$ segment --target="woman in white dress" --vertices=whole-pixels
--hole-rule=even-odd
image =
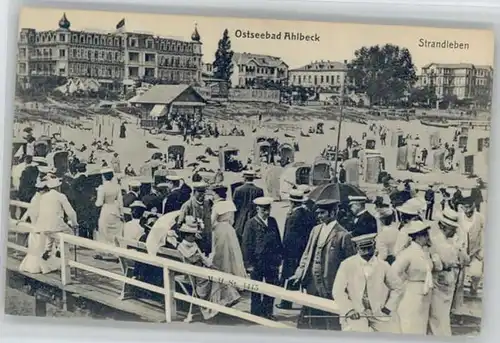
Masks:
[[[98,222],[99,238],[100,241],[114,246],[114,236],[123,236],[123,200],[120,185],[116,182],[113,181],[114,175],[112,168],[106,168],[101,171],[103,179],[103,184],[98,187],[97,192],[96,206],[101,208]],[[104,256],[101,254],[93,256],[97,259],[103,259]],[[117,259],[115,257],[107,256],[113,259]]]
[[[433,260],[429,252],[430,239],[429,232],[431,226],[429,222],[413,221],[406,225],[406,231],[411,240],[410,245],[402,251],[396,258],[391,267],[406,283],[405,290],[398,309],[401,327],[401,333],[406,334],[415,334],[426,335],[429,328],[429,318],[432,295],[433,281],[432,271],[434,267]]]
[[[37,192],[31,201],[25,216],[21,221],[29,219],[34,228],[30,233],[28,239],[28,249],[25,257],[19,267],[20,271],[36,274],[41,273],[47,273],[56,269],[55,267],[51,267],[51,264],[45,261],[42,257],[45,251],[46,243],[46,236],[38,231],[36,228],[36,224],[40,208],[40,201],[42,194],[48,192],[48,188],[45,186],[45,182],[39,180],[36,185]]]
[[[246,277],[246,273],[242,254],[236,233],[233,226],[234,220],[234,215],[236,208],[233,202],[226,200],[227,194],[227,187],[223,186],[218,186],[213,189],[214,193],[214,204],[212,210],[212,248],[211,259],[214,267],[221,271],[242,277]]]

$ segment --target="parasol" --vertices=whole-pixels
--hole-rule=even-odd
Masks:
[[[169,241],[173,238],[175,239],[173,230],[178,218],[180,211],[174,211],[166,214],[162,216],[156,221],[151,230],[146,240],[146,244],[147,250],[150,255],[156,256],[159,248],[163,246]]]
[[[329,183],[324,185],[319,186],[310,193],[309,197],[312,201],[316,202],[319,200],[330,199],[337,200],[340,202],[348,202],[348,196],[367,196],[364,192],[354,185],[348,184]]]

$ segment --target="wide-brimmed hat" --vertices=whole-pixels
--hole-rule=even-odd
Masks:
[[[145,209],[147,208],[143,202],[141,201],[135,200],[137,201],[135,201],[128,207],[133,208],[141,208]]]
[[[311,192],[311,188],[307,185],[298,185],[297,188],[297,190],[301,191],[304,195],[305,196],[306,196]]]
[[[201,191],[205,191],[208,187],[208,185],[204,182],[193,182],[192,185],[193,190]]]
[[[270,197],[258,197],[252,202],[256,205],[262,207],[266,207],[271,205],[274,201],[274,199]]]
[[[396,208],[399,212],[411,215],[417,215],[421,214],[425,207],[424,203],[419,199],[417,198],[411,198],[401,205]]]
[[[412,235],[420,233],[428,230],[431,228],[431,224],[428,222],[426,222],[418,220],[413,220],[415,221],[411,221],[405,226],[405,230],[408,235]]]
[[[169,175],[165,176],[165,178],[167,181],[181,181],[182,179],[182,177],[177,175]]]
[[[101,169],[100,172],[101,174],[114,173],[114,170],[113,169],[108,167],[105,167]]]
[[[246,170],[242,172],[242,176],[245,178],[255,178],[256,176],[256,172],[252,170]]]
[[[45,185],[50,189],[56,188],[60,186],[61,184],[61,183],[60,179],[56,178],[49,178],[49,179],[45,181]]]
[[[368,201],[366,200],[368,200],[366,196],[348,196],[348,199],[349,203],[357,203],[355,202],[364,203]]]
[[[187,216],[184,223],[183,223],[179,229],[180,232],[196,234],[200,234],[200,229],[198,220],[195,217],[191,216]]]
[[[448,207],[446,207],[442,212],[438,219],[440,223],[442,223],[450,227],[456,228],[459,226],[458,219],[458,213],[452,209]]]
[[[351,240],[360,248],[373,246],[375,243],[375,239],[377,235],[377,233],[369,233],[371,234],[366,234],[354,237],[353,236]]]
[[[389,207],[380,207],[382,208],[378,208],[376,212],[376,216],[379,218],[386,218],[391,216],[395,213],[394,212],[393,208]]]
[[[218,215],[222,215],[231,212],[236,212],[236,208],[235,204],[231,201],[226,200],[222,200],[222,201],[215,202],[213,206],[213,211]]]
[[[297,189],[292,189],[289,193],[289,199],[291,202],[302,203],[305,201],[304,193],[301,191]]]
[[[160,183],[156,185],[156,188],[167,188],[169,187],[168,183]]]
[[[131,180],[128,182],[128,186],[134,188],[139,188],[141,186],[141,182],[138,180]]]

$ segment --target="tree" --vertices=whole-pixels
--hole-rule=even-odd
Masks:
[[[410,52],[407,48],[403,48],[390,44],[382,46],[363,47],[355,51],[355,58],[347,65],[348,69],[347,76],[352,82],[350,88],[357,92],[366,94],[370,100],[370,104],[376,103],[389,104],[398,101],[411,91],[412,86],[417,80],[415,69]]]
[[[221,38],[218,43],[218,48],[215,54],[215,59],[213,63],[214,77],[220,79],[224,80],[230,83],[230,79],[233,72],[233,64],[232,60],[234,52],[231,49],[231,42],[229,36],[228,30],[225,29]]]

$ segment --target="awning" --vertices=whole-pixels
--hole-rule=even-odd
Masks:
[[[163,112],[165,108],[165,105],[155,105],[151,111],[150,114],[151,117],[158,117],[162,116]]]
[[[173,106],[186,107],[204,107],[205,105],[204,103],[198,102],[173,102],[172,104]]]

